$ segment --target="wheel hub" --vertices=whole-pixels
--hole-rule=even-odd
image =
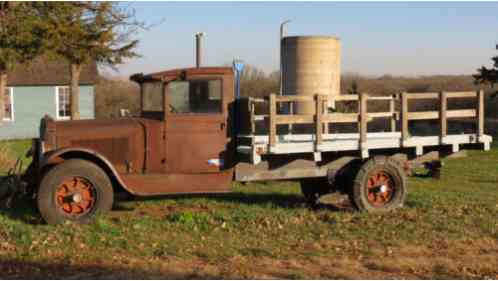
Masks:
[[[81,194],[79,193],[75,193],[77,194],[73,194],[72,199],[74,203],[81,203],[82,199],[83,199]]]
[[[377,207],[381,207],[389,203],[392,199],[394,195],[395,189],[395,185],[393,180],[391,176],[384,171],[379,171],[374,173],[369,177],[367,186],[368,190],[367,198],[369,202],[373,205]]]
[[[91,182],[82,177],[76,176],[68,178],[61,182],[57,188],[55,195],[55,201],[58,208],[63,214],[74,217],[86,214],[92,210],[95,205],[96,197],[96,193],[95,188]]]

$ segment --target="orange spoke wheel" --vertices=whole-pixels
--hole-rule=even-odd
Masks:
[[[374,156],[363,163],[355,174],[351,192],[349,194],[351,203],[360,211],[375,212],[389,211],[394,209],[401,208],[404,204],[407,193],[406,175],[399,160],[391,157],[383,156]]]
[[[55,201],[58,208],[65,216],[76,217],[84,215],[90,212],[96,204],[96,190],[92,183],[83,177],[73,176],[64,179],[58,186],[55,193]]]
[[[392,177],[384,171],[379,171],[374,173],[368,178],[367,187],[367,199],[372,205],[377,207],[381,207],[388,203],[392,200],[395,190],[394,183]]]

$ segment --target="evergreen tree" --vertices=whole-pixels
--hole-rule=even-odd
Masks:
[[[134,51],[139,42],[130,38],[138,28],[144,28],[143,24],[136,21],[133,13],[126,8],[122,8],[118,2],[37,2],[37,10],[45,20],[46,28],[49,32],[47,38],[47,47],[54,56],[66,59],[70,65],[71,83],[70,87],[71,99],[71,119],[79,119],[79,83],[82,66],[92,61],[96,61],[100,65],[114,66],[122,63],[125,58],[137,57],[139,55]]]
[[[45,36],[42,21],[43,19],[39,18],[33,9],[30,2],[0,2],[0,125],[3,120],[5,111],[5,93],[8,80],[8,72],[12,71],[16,65],[26,63],[30,61],[41,53],[42,54]]]
[[[493,67],[489,69],[483,66],[477,70],[479,74],[473,75],[476,84],[486,84],[490,86],[492,89],[498,82],[498,56],[496,56],[492,58],[493,62]],[[498,50],[498,45],[496,45],[496,49]],[[497,96],[498,92],[493,95]]]

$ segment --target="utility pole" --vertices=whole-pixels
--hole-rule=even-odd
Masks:
[[[292,20],[286,20],[281,23],[280,28],[279,48],[280,58],[279,65],[280,63],[280,87],[279,94],[280,96],[283,95],[283,89],[282,85],[283,75],[282,70],[283,72],[283,67],[282,48],[282,40],[284,36],[284,30],[285,26]]]

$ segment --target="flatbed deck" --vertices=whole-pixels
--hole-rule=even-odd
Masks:
[[[437,136],[416,136],[403,140],[400,132],[367,133],[368,143],[362,148],[360,144],[360,134],[356,133],[338,134],[324,134],[323,139],[321,144],[315,146],[316,135],[312,134],[302,135],[278,135],[278,143],[273,146],[269,146],[269,136],[257,136],[251,135],[239,136],[239,138],[247,138],[254,144],[250,146],[242,145],[237,147],[238,153],[250,155],[252,164],[257,164],[261,159],[261,155],[268,154],[284,154],[313,153],[345,151],[356,151],[363,149],[362,157],[367,159],[369,150],[382,149],[405,148],[414,148],[416,156],[422,156],[424,147],[431,146],[440,146],[447,145],[452,147],[452,152],[458,152],[462,144],[483,144],[484,150],[489,150],[492,137],[488,135],[479,136],[474,134],[448,135],[442,139]]]
[[[237,148],[237,152],[244,155],[249,155],[251,163],[258,164],[261,160],[261,155],[276,154],[286,154],[313,153],[316,162],[321,160],[321,153],[327,152],[350,151],[358,151],[361,158],[368,158],[370,150],[381,149],[389,149],[414,148],[417,156],[424,154],[424,147],[435,146],[451,146],[452,152],[458,152],[463,144],[481,144],[484,150],[489,150],[492,137],[484,134],[483,122],[484,118],[483,92],[426,93],[403,93],[399,96],[375,97],[369,97],[365,94],[357,96],[349,95],[336,99],[334,103],[345,101],[359,101],[358,113],[329,113],[326,97],[280,96],[270,95],[269,101],[257,100],[249,101],[250,129],[248,134],[238,134],[239,144]],[[277,102],[291,102],[313,101],[316,103],[317,114],[309,115],[298,115],[290,113],[282,114],[277,114]],[[438,135],[424,136],[413,136],[409,134],[408,120],[429,120],[437,119],[440,126]],[[448,118],[474,118],[476,123],[476,133],[447,134],[447,122]],[[438,99],[440,104],[440,111],[408,112],[408,101],[412,99]],[[476,109],[447,110],[447,102],[448,98],[477,98]],[[290,126],[294,124],[309,124],[314,127],[314,132],[310,134],[277,134],[277,126]],[[391,118],[391,132],[367,132],[367,123],[376,118]],[[329,123],[358,123],[359,133],[335,133],[331,134],[327,132]],[[390,112],[381,112],[369,113],[366,104],[370,100],[390,102]],[[268,114],[255,114],[255,102],[268,102]],[[265,122],[267,134],[256,134],[255,126],[256,122]],[[401,123],[397,126],[398,119]]]

